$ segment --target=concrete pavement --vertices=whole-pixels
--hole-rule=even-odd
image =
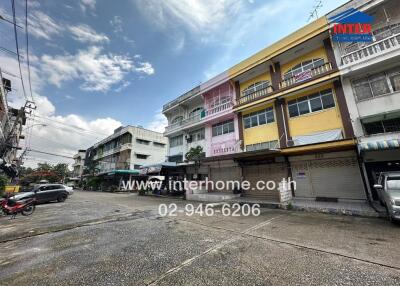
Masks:
[[[342,216],[279,210],[263,209],[259,217],[225,217],[220,214],[211,217],[180,214],[176,217],[159,217],[158,212],[159,203],[176,203],[182,209],[187,201],[149,197],[140,197],[130,194],[115,194],[86,192],[77,192],[63,204],[48,204],[39,206],[33,217],[17,217],[16,221],[0,217],[0,252],[7,254],[0,257],[0,275],[3,284],[22,285],[28,283],[35,285],[146,285],[364,285],[400,285],[399,235],[400,229],[383,219]]]

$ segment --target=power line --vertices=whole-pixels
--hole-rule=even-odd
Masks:
[[[28,22],[28,0],[25,0],[25,6],[26,10],[25,17],[25,25],[26,43],[26,50],[27,58],[28,76],[29,84],[31,99],[32,97],[32,101],[34,101],[33,94],[32,94],[31,75],[30,69],[29,50],[29,41]]]
[[[62,154],[58,154],[50,152],[43,151],[30,148],[26,150],[29,152],[34,152],[48,155],[62,157],[70,159],[73,159],[73,155]]]
[[[45,121],[46,125],[51,126],[60,130],[71,133],[75,133],[84,136],[90,136],[96,139],[96,140],[100,140],[101,138],[101,136],[74,129],[73,128],[72,126],[61,126],[54,124],[49,123],[45,120],[41,119],[33,119],[35,122],[44,123]]]
[[[75,128],[80,130],[89,132],[104,136],[109,136],[109,134],[107,134],[91,130],[80,127],[76,125],[70,124],[57,120],[56,120],[52,118],[47,117],[38,115],[34,115],[34,117],[35,117],[50,121],[63,125],[70,127]]]
[[[16,25],[16,19],[15,4],[15,0],[11,0],[13,17],[13,21],[14,25],[13,24],[14,30],[15,39],[16,45],[17,56],[18,62],[19,70],[21,78],[21,82],[22,84],[24,97],[27,99],[24,83],[22,74],[21,65],[20,54],[19,52],[18,37]]]

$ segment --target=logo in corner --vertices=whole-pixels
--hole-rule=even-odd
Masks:
[[[367,14],[359,11],[353,8],[347,10],[329,18],[329,22],[333,24],[332,37],[333,41],[338,42],[372,42],[372,24],[374,20],[374,17]]]

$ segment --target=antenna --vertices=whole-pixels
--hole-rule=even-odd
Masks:
[[[309,22],[314,19],[318,19],[319,15],[318,17],[318,10],[322,8],[323,7],[322,0],[315,0],[315,4],[310,12],[309,17],[307,21],[308,22]]]

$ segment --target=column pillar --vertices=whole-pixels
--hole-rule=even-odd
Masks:
[[[354,132],[351,120],[346,101],[341,81],[339,79],[333,82],[337,102],[341,116],[344,130],[344,137],[347,139],[354,138]]]
[[[284,148],[289,147],[287,144],[287,140],[291,140],[290,133],[288,123],[288,116],[287,116],[285,100],[283,98],[279,98],[275,100],[274,104],[277,124],[280,148]]]

